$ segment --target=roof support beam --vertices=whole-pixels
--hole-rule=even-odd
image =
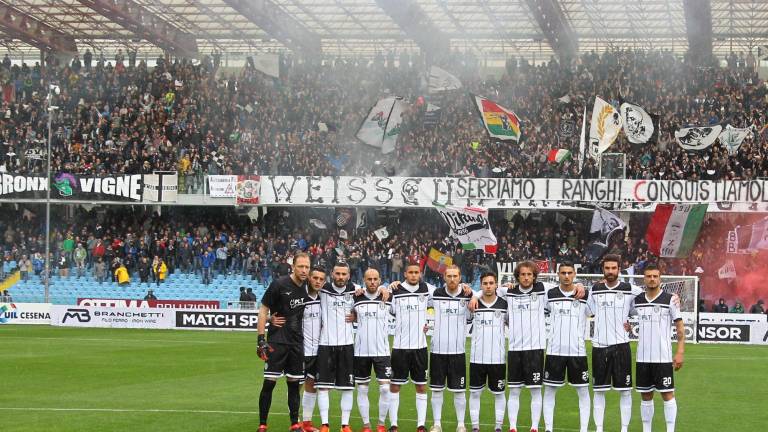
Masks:
[[[74,38],[29,15],[20,12],[3,3],[0,3],[0,31],[10,37],[16,39],[20,40],[43,50],[48,50],[64,54],[73,54],[77,52],[77,47]]]
[[[300,22],[283,10],[276,4],[270,0],[223,0],[226,4],[286,46],[298,52],[311,57],[318,56],[321,52],[321,38],[303,26]]]
[[[197,57],[198,50],[195,36],[178,29],[158,16],[143,8],[132,0],[78,0],[79,2],[127,29],[136,35],[160,47],[174,55],[182,57]]]
[[[696,65],[708,62],[712,58],[713,48],[712,12],[710,0],[684,0],[683,3],[689,49],[689,55],[692,63]]]
[[[446,57],[450,54],[450,40],[429,18],[422,8],[413,0],[376,0],[376,2],[383,11],[410,37],[418,44],[431,63],[440,63],[440,60]]]
[[[553,50],[558,56],[561,61],[575,58],[578,54],[578,38],[563,10],[558,0],[526,0],[527,5]]]

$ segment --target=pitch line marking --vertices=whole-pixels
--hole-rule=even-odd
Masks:
[[[248,415],[257,416],[259,412],[243,411],[211,410],[195,410],[173,409],[140,409],[106,408],[58,408],[36,407],[0,407],[0,411],[39,411],[62,412],[114,412],[137,413],[171,413],[194,414],[217,414]],[[579,431],[579,429],[555,428],[555,430],[564,431]],[[289,413],[283,412],[272,412],[271,410],[270,415],[289,415]],[[401,421],[415,422],[417,419],[400,418]],[[495,426],[491,423],[480,423],[480,426]],[[339,418],[340,414],[330,415],[331,418]],[[353,415],[350,417],[360,419],[359,415]]]

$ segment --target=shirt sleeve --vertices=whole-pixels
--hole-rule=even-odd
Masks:
[[[278,292],[275,281],[273,281],[269,286],[265,292],[261,300],[261,303],[266,306],[271,310],[274,306],[276,293]]]
[[[644,293],[644,289],[642,287],[634,285],[631,285],[632,293],[633,296],[636,296],[641,294]]]
[[[637,296],[633,295],[629,303],[628,312],[628,317],[634,317],[638,315],[635,305],[635,301],[636,297]]]
[[[674,303],[673,301],[670,301],[669,305],[670,321],[673,323],[677,321],[682,319],[682,317],[681,313],[679,309]]]
[[[583,309],[585,316],[590,317],[594,315],[593,309],[591,305],[591,300],[592,296],[587,292],[587,294],[586,292],[587,298],[584,304],[585,307]]]
[[[587,301],[587,308],[589,315],[590,316],[594,316],[597,309],[595,299],[591,292],[588,294]]]

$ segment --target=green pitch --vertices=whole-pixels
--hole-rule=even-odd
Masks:
[[[255,431],[258,425],[257,404],[263,364],[255,355],[255,334],[239,332],[80,329],[40,326],[5,326],[0,326],[0,365],[2,372],[0,399],[0,429],[4,431],[184,431]],[[768,398],[768,347],[725,345],[688,345],[684,370],[676,375],[678,406],[678,431],[764,430],[765,402]],[[566,386],[558,394],[555,421],[558,431],[578,430],[578,407],[574,391]],[[269,431],[287,431],[289,426],[285,385],[280,381],[274,395]],[[406,386],[402,393],[400,407],[400,430],[415,431],[415,412],[413,386]],[[609,392],[606,413],[606,431],[618,430],[618,400],[615,392]],[[492,430],[493,412],[491,396],[485,393],[481,412],[482,430]],[[444,403],[443,430],[452,432],[455,427],[452,398],[447,394]],[[523,390],[519,425],[530,425],[527,392]],[[633,394],[634,408],[631,431],[641,431],[638,394]],[[663,409],[657,395],[654,431],[663,431]],[[338,395],[331,402],[332,430],[339,430]],[[375,420],[377,410],[376,385],[371,388],[371,413]],[[359,431],[360,421],[355,403],[352,418],[352,427]],[[431,425],[431,406],[426,425]]]

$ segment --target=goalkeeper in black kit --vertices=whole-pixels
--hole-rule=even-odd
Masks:
[[[278,378],[285,376],[288,392],[288,402],[291,425],[291,431],[301,431],[301,426],[298,421],[299,409],[299,392],[300,380],[304,378],[303,333],[302,321],[305,303],[309,301],[306,284],[310,269],[310,257],[304,253],[294,255],[292,273],[274,280],[267,289],[261,301],[258,324],[258,356],[265,361],[264,380],[259,399],[259,413],[260,419],[259,432],[265,432],[274,389]],[[281,317],[284,324],[280,326],[271,326],[267,338],[265,332],[266,323],[270,314]]]

